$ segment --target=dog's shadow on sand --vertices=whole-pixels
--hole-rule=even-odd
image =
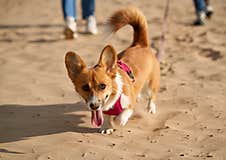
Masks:
[[[84,119],[89,117],[80,112],[85,110],[84,103],[80,102],[74,104],[66,104],[44,105],[0,105],[0,143],[16,141],[26,139],[30,137],[55,134],[65,132],[89,133],[94,133],[99,131],[95,128],[91,128],[91,126],[83,127],[81,124],[85,122]]]

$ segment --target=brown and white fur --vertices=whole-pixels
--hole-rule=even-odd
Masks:
[[[112,45],[107,45],[103,50],[101,54],[98,63],[93,67],[89,69],[79,55],[73,52],[68,52],[65,57],[65,62],[68,74],[74,85],[75,89],[84,100],[96,118],[95,124],[98,126],[101,125],[100,133],[109,134],[113,132],[113,123],[123,126],[127,123],[133,112],[137,97],[146,83],[147,83],[151,94],[149,96],[148,111],[152,113],[156,113],[156,99],[160,84],[160,68],[159,63],[149,46],[147,31],[147,23],[145,18],[141,11],[134,7],[128,7],[126,8],[115,12],[109,20],[109,24],[111,27],[113,33],[128,24],[132,26],[134,30],[134,36],[132,44],[118,55]],[[113,107],[114,103],[116,102],[121,94],[121,103],[123,107],[123,111],[117,116],[104,115],[104,122],[102,122],[101,115],[103,118],[102,111],[107,110]],[[126,72],[121,69],[117,66],[117,61],[119,59],[130,67],[135,77],[135,82],[133,82]]]

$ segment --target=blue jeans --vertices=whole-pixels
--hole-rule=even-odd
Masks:
[[[204,0],[193,0],[195,6],[196,12],[197,13],[202,12],[206,12],[206,1]]]
[[[69,17],[74,17],[76,21],[77,17],[76,12],[76,0],[62,0],[62,4],[63,14],[64,18]],[[85,19],[90,16],[93,15],[94,15],[95,9],[95,0],[82,0],[82,18]]]

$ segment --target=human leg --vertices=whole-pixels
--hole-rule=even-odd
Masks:
[[[68,17],[74,17],[72,18],[76,19],[76,7],[75,9],[76,5],[75,0],[62,0],[62,6],[64,19],[66,19]]]
[[[206,5],[205,0],[193,0],[196,12],[197,19],[196,20],[194,23],[194,25],[201,25],[205,24],[206,12]]]
[[[94,16],[95,8],[95,0],[82,0],[82,15],[83,19],[87,19],[89,16]]]
[[[65,22],[65,28],[64,32],[66,39],[69,39],[77,37],[76,30],[76,1],[74,0],[62,0],[62,4],[63,14]]]
[[[193,0],[195,6],[196,12],[205,12],[206,8],[206,5],[205,0]]]
[[[86,19],[87,21],[87,32],[93,34],[97,34],[98,32],[96,22],[96,20],[94,16],[95,14],[95,0],[82,0],[82,15],[83,19]]]
[[[211,18],[211,17],[213,13],[213,8],[210,4],[210,0],[205,0],[206,4],[206,14],[207,18]]]

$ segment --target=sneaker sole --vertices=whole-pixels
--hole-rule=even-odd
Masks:
[[[73,39],[77,37],[76,33],[75,33],[68,28],[66,28],[64,32],[65,38],[66,39]]]

